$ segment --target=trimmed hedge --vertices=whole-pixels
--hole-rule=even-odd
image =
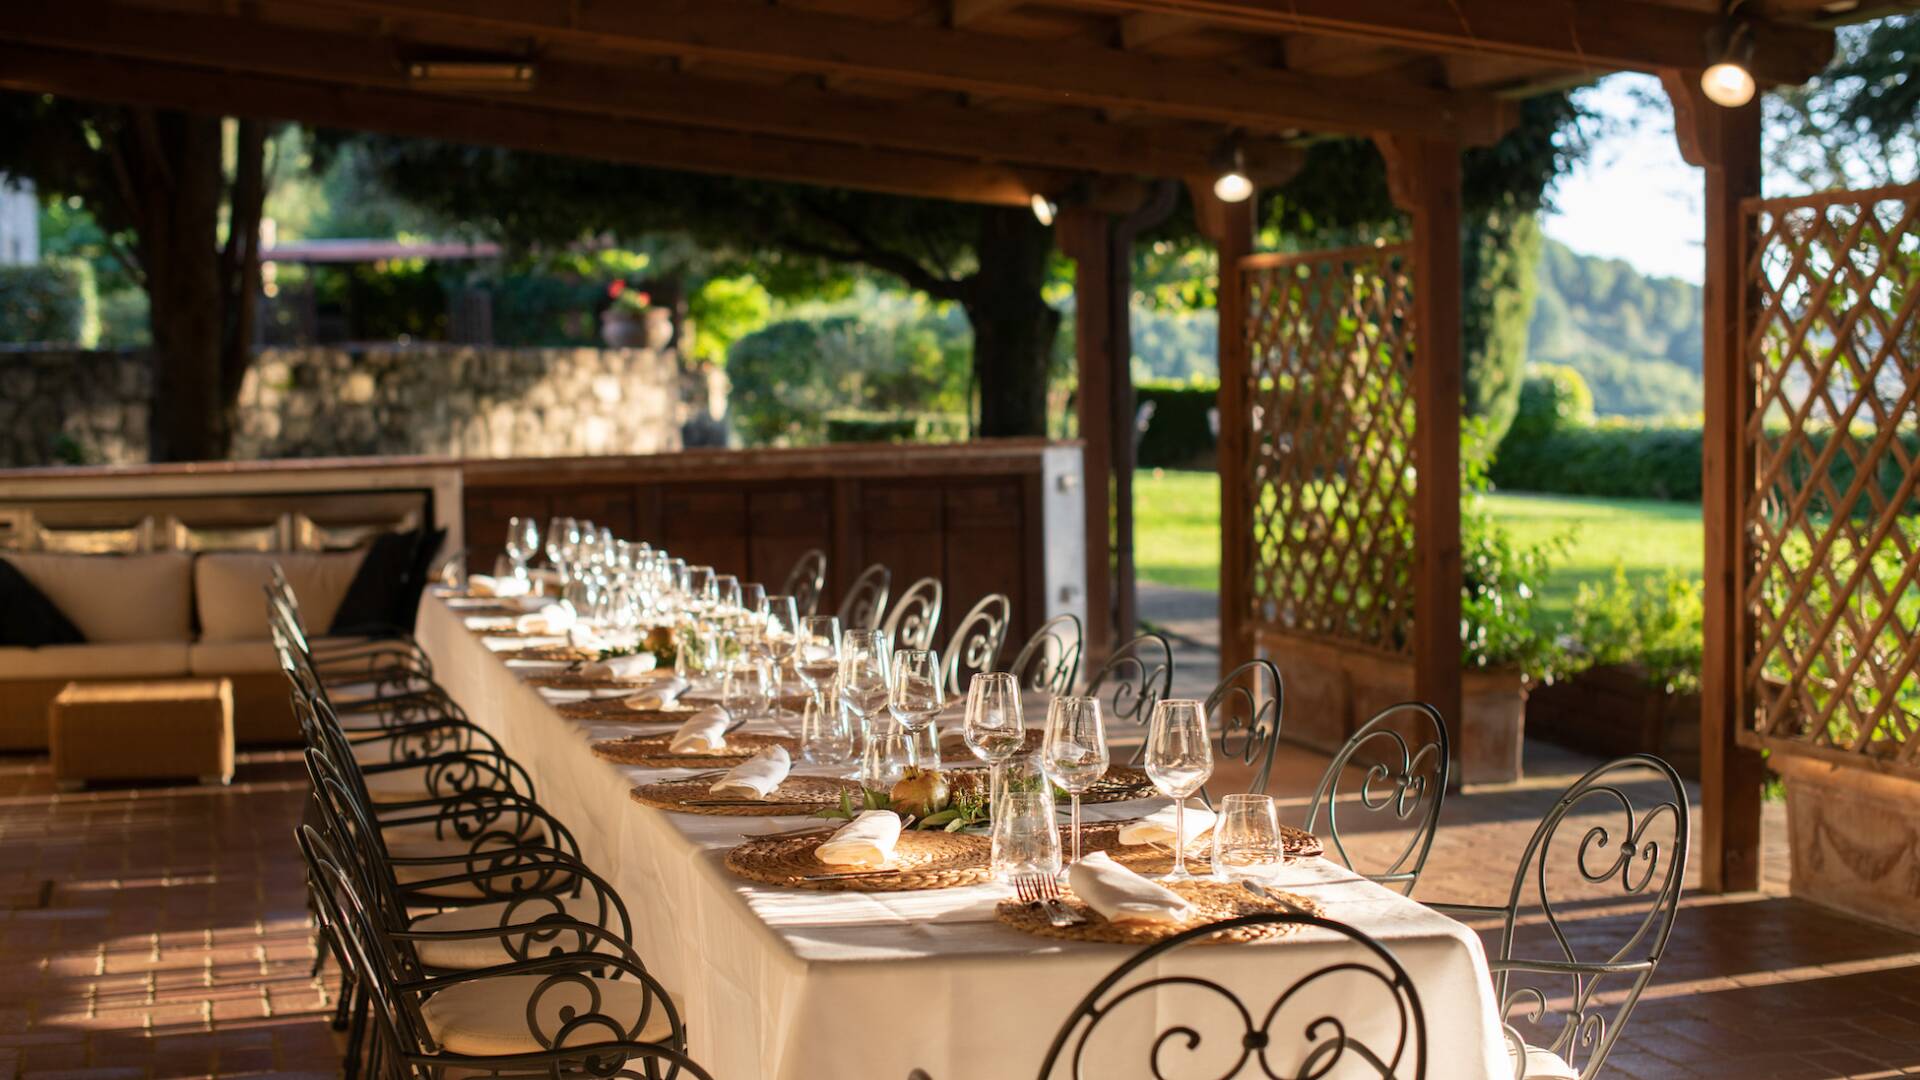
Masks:
[[[957,442],[967,439],[966,418],[954,415],[938,414],[837,412],[828,414],[823,418],[826,441],[830,443],[882,443]]]
[[[83,260],[71,258],[49,258],[35,264],[0,266],[0,343],[64,345],[91,348],[97,344],[100,330],[97,292],[92,266]]]
[[[1701,496],[1702,431],[1697,427],[1641,425],[1623,422],[1609,422],[1553,429],[1535,437],[1510,436],[1502,443],[1489,474],[1496,486],[1508,490],[1577,495],[1698,501]]]
[[[1136,386],[1137,407],[1153,404],[1153,412],[1138,442],[1137,465],[1142,468],[1213,469],[1216,463],[1216,438],[1211,425],[1210,414],[1217,404],[1218,384],[1163,383],[1147,382]]]

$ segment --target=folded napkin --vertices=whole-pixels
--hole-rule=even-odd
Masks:
[[[468,590],[471,595],[478,597],[507,598],[525,596],[531,592],[532,584],[530,580],[510,576],[497,578],[493,576],[481,574],[471,574],[468,579]]]
[[[731,769],[722,779],[711,786],[710,794],[718,797],[766,800],[787,776],[792,762],[784,747],[775,745],[767,747],[745,762]]]
[[[651,687],[621,699],[626,706],[637,711],[659,710],[670,707],[688,687],[687,681],[676,677],[668,677]]]
[[[581,674],[595,679],[628,679],[653,671],[657,664],[657,659],[650,651],[605,658],[585,664],[581,670]]]
[[[882,866],[890,860],[901,833],[902,823],[898,814],[889,810],[870,810],[862,813],[837,831],[814,851],[817,860],[830,865],[848,865],[868,867]]]
[[[1142,845],[1151,844],[1170,848],[1175,844],[1176,806],[1169,806],[1121,827],[1117,841],[1122,845]],[[1201,806],[1190,803],[1186,809],[1184,823],[1185,843],[1190,844],[1213,828],[1217,815]]]
[[[674,753],[684,753],[722,750],[725,745],[725,732],[731,720],[726,711],[716,706],[699,711],[676,730],[669,744],[670,751]]]
[[[516,621],[516,631],[531,635],[566,635],[577,621],[573,608],[564,604],[547,604],[534,613],[519,617]]]
[[[1113,861],[1103,850],[1087,855],[1069,868],[1068,878],[1072,891],[1091,908],[1112,922],[1166,923],[1180,921],[1188,912],[1189,904],[1174,892]]]

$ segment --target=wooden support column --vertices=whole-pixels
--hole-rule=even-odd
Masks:
[[[1076,400],[1079,436],[1083,446],[1083,475],[1086,546],[1086,613],[1084,667],[1103,661],[1115,644],[1111,534],[1115,347],[1114,319],[1109,308],[1114,297],[1116,271],[1126,273],[1113,265],[1110,216],[1089,209],[1070,207],[1061,209],[1058,226],[1061,249],[1075,260],[1075,339],[1078,382]]]
[[[1414,340],[1411,388],[1415,398],[1413,459],[1417,475],[1413,502],[1416,552],[1414,616],[1415,697],[1435,707],[1448,721],[1453,757],[1453,784],[1460,783],[1466,741],[1462,713],[1460,620],[1463,585],[1460,543],[1462,367],[1462,292],[1459,146],[1449,141],[1381,135],[1375,138],[1386,160],[1392,197],[1411,216]]]
[[[1705,171],[1705,264],[1703,276],[1703,378],[1705,395],[1702,494],[1704,530],[1704,649],[1701,675],[1700,886],[1707,892],[1752,890],[1759,886],[1761,799],[1764,774],[1759,752],[1738,746],[1736,739],[1748,713],[1742,669],[1753,648],[1741,603],[1743,546],[1744,493],[1751,480],[1752,457],[1742,433],[1756,394],[1743,357],[1744,326],[1750,299],[1744,262],[1754,239],[1740,203],[1761,191],[1760,107],[1758,99],[1736,110],[1714,105],[1701,93],[1697,71],[1669,72],[1661,75],[1675,112],[1676,132],[1684,158]]]
[[[1224,203],[1212,194],[1212,176],[1190,180],[1189,189],[1200,231],[1216,245],[1219,266],[1217,295],[1219,372],[1217,463],[1221,486],[1220,633],[1220,663],[1222,675],[1255,655],[1251,624],[1253,546],[1249,478],[1253,434],[1251,427],[1246,291],[1240,263],[1254,248],[1254,212],[1258,195],[1239,203]]]

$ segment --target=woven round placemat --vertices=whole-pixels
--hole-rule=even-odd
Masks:
[[[577,690],[628,689],[638,691],[660,680],[660,676],[652,672],[633,677],[619,678],[591,675],[578,671],[533,671],[521,673],[523,680],[530,685],[552,689]]]
[[[1083,805],[1107,803],[1154,796],[1158,793],[1143,770],[1127,766],[1114,766],[1087,792],[1081,795]],[[965,778],[963,782],[985,789],[989,772],[985,766],[968,765],[943,769],[952,784],[956,778]],[[1065,795],[1059,800],[1065,804]]]
[[[660,709],[634,708],[624,697],[600,697],[555,703],[553,707],[564,717],[577,720],[635,723],[682,723],[701,710],[676,703]]]
[[[1082,854],[1105,850],[1116,861],[1141,874],[1151,876],[1171,871],[1173,864],[1171,848],[1154,845],[1121,845],[1118,838],[1123,822],[1089,822],[1082,829]],[[1323,854],[1324,849],[1319,839],[1312,834],[1290,826],[1281,825],[1284,858],[1306,858]],[[1187,849],[1186,860],[1189,870],[1195,873],[1211,872],[1212,839],[1209,833],[1190,842]],[[1063,851],[1071,842],[1069,829],[1062,827]]]
[[[995,915],[1000,922],[1038,936],[1067,940],[1132,945],[1148,945],[1200,925],[1245,915],[1288,911],[1289,906],[1318,915],[1324,911],[1317,901],[1295,894],[1270,889],[1272,895],[1289,903],[1259,897],[1238,884],[1201,880],[1166,884],[1190,903],[1189,913],[1182,921],[1163,923],[1112,923],[1075,897],[1070,888],[1062,887],[1062,901],[1087,920],[1083,923],[1055,928],[1042,910],[1013,898],[997,904]],[[1299,925],[1282,923],[1243,927],[1202,938],[1199,943],[1249,942],[1281,937],[1299,931]]]
[[[719,750],[676,753],[668,749],[675,735],[667,734],[640,735],[592,743],[592,750],[599,757],[621,764],[661,768],[708,766],[731,766],[743,763],[760,750],[770,746],[781,746],[792,756],[798,753],[797,740],[784,736],[738,733],[727,736],[725,747]]]
[[[582,663],[598,659],[598,650],[565,643],[545,643],[500,650],[495,655],[504,660],[511,660]]]
[[[727,852],[724,865],[738,876],[765,884],[823,891],[889,892],[930,890],[978,884],[989,880],[990,842],[986,837],[933,831],[903,830],[887,868],[899,872],[862,874],[821,881],[806,881],[809,876],[858,872],[869,868],[822,863],[813,853],[831,837],[831,829],[802,836],[751,840]]]
[[[769,698],[768,705],[769,710],[784,710],[797,713],[805,709],[808,699],[806,693],[798,693]],[[707,692],[705,693],[688,693],[681,696],[680,700],[698,707],[708,707],[725,704],[718,693]]]
[[[516,617],[482,615],[484,616],[468,616],[465,623],[467,629],[472,633],[497,637],[523,637],[552,636],[519,629]]]
[[[806,815],[839,805],[842,793],[859,798],[862,790],[857,782],[840,778],[790,775],[774,790],[772,799],[762,802],[744,801],[719,805],[699,805],[700,801],[720,798],[709,793],[713,780],[687,781],[667,781],[636,786],[629,793],[633,800],[647,806],[689,814],[717,816],[791,816]]]

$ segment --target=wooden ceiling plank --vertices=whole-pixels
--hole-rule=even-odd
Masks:
[[[952,0],[949,18],[950,25],[956,28],[969,27],[998,14],[1015,9],[1023,4],[1027,0]]]
[[[1183,15],[1173,15],[1155,12],[1140,12],[1124,15],[1120,21],[1120,47],[1130,50],[1142,49],[1164,40],[1181,36],[1209,24]]]
[[[1192,129],[1154,130],[1040,114],[1014,118],[934,100],[902,101],[863,97],[793,85],[771,87],[667,72],[542,61],[533,88],[502,95],[502,100],[544,108],[745,132],[943,154],[1035,166],[1131,175],[1178,176],[1203,169],[1225,131]],[[413,92],[393,47],[358,35],[286,28],[254,20],[151,12],[94,0],[67,0],[58,7],[0,9],[0,37],[47,46],[313,80]],[[1284,176],[1297,169],[1301,151],[1267,140],[1249,139],[1244,145],[1255,176]]]
[[[682,54],[818,74],[852,75],[972,93],[995,94],[1094,107],[1114,107],[1275,132],[1302,128],[1332,132],[1407,131],[1479,145],[1496,140],[1514,120],[1511,106],[1492,97],[1367,79],[1329,79],[1273,70],[1167,58],[1086,43],[1038,41],[925,26],[905,26],[720,0],[661,0],[643,5],[597,0],[281,0],[280,5],[390,14],[589,42],[647,53]]]

